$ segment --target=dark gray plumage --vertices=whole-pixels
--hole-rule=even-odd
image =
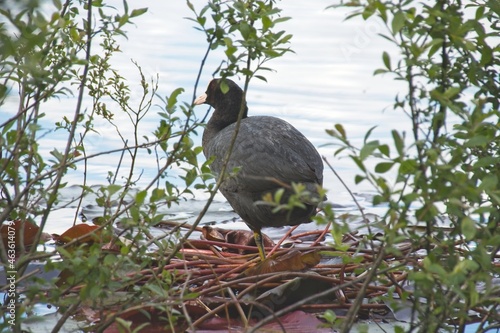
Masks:
[[[308,222],[315,213],[317,205],[313,203],[305,203],[305,209],[295,208],[290,212],[272,213],[273,207],[255,203],[262,200],[263,196],[268,193],[274,194],[281,186],[273,179],[285,184],[303,183],[308,191],[318,197],[318,187],[323,183],[323,164],[320,156],[310,141],[289,123],[278,118],[266,116],[247,117],[246,103],[243,117],[226,172],[230,173],[236,166],[241,168],[235,177],[226,178],[219,189],[236,212],[259,237],[261,227],[278,227],[286,225],[295,225]],[[229,89],[225,95],[220,88],[221,79],[214,79],[210,83],[205,94],[196,99],[195,104],[207,103],[215,109],[206,126],[202,141],[203,150],[206,157],[216,156],[210,167],[215,174],[220,174],[224,159],[228,151],[242,104],[243,90],[231,80],[224,80]],[[286,189],[282,201],[287,201],[291,193]]]

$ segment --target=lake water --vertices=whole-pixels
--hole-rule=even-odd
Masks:
[[[359,19],[344,21],[348,11],[343,9],[325,9],[331,2],[315,0],[304,2],[286,2],[278,3],[283,9],[282,15],[293,18],[279,27],[293,35],[290,46],[295,51],[267,64],[276,71],[263,73],[269,81],[252,80],[247,97],[250,115],[271,115],[287,120],[307,136],[334,167],[353,192],[366,193],[372,190],[366,184],[354,185],[353,180],[357,170],[348,158],[340,159],[333,156],[335,148],[326,144],[334,142],[324,131],[337,123],[343,125],[353,143],[359,144],[370,127],[379,126],[373,133],[374,138],[390,141],[390,129],[402,129],[406,116],[391,109],[393,101],[401,86],[389,76],[372,76],[374,69],[382,67],[381,54],[384,49],[396,56],[394,47],[376,34],[386,32],[383,24],[374,18],[366,22]],[[134,20],[135,25],[127,27],[128,39],[120,39],[121,53],[114,57],[113,65],[128,81],[132,91],[132,105],[137,105],[139,100],[139,74],[132,61],[136,61],[142,68],[147,78],[159,76],[159,95],[164,97],[178,87],[185,87],[185,92],[180,96],[181,101],[191,103],[193,95],[198,95],[204,91],[223,55],[222,49],[209,54],[197,92],[193,92],[193,87],[207,44],[203,33],[193,28],[195,23],[185,18],[194,16],[183,1],[147,1],[140,4],[149,7],[148,12]],[[123,147],[114,127],[104,121],[96,120],[96,130],[100,133],[89,135],[86,147],[88,155]],[[120,155],[116,153],[93,158],[88,164],[87,177],[88,184],[105,184],[108,171],[115,171]],[[75,106],[75,98],[69,97],[48,102],[42,109],[47,113],[43,123],[49,128],[64,116],[71,116]],[[324,185],[329,191],[329,198],[332,202],[354,208],[352,200],[345,189],[331,171],[325,168]],[[143,152],[138,160],[136,176],[142,172],[138,187],[147,185],[156,174],[156,162],[154,157]],[[63,150],[66,141],[64,131],[55,131],[40,137],[40,149],[46,157],[54,147]],[[57,223],[49,222],[48,232],[63,232],[68,225],[60,222],[75,217],[75,205],[55,212],[53,216]],[[159,108],[153,107],[141,123],[139,137],[151,135],[159,120]],[[114,119],[125,134],[132,128],[126,115],[116,109]],[[83,164],[75,171],[71,171],[66,179],[69,185],[83,184]],[[0,116],[0,121],[17,110],[14,95],[4,106]],[[125,158],[118,180],[128,172],[127,165],[130,161]],[[204,105],[195,109],[200,120],[208,110]],[[196,192],[195,199],[204,201],[206,193]],[[169,173],[170,181],[176,183],[176,169]],[[113,0],[111,5],[121,8],[121,1]],[[204,2],[195,2],[198,12]],[[224,198],[218,195],[217,200],[224,206]],[[194,142],[199,146],[202,140],[198,136]],[[70,188],[67,193],[76,193],[76,188]],[[86,107],[90,106],[90,99],[85,99]],[[176,207],[174,211],[182,211],[184,207]],[[191,209],[188,216],[197,215]]]

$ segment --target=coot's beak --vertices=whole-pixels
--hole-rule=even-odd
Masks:
[[[207,95],[208,94],[204,93],[201,95],[194,101],[194,105],[200,105],[206,102],[207,96]]]

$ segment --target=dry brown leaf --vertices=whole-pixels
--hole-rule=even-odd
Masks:
[[[29,221],[24,221],[16,220],[12,221],[6,222],[1,226],[0,231],[2,238],[3,243],[6,248],[14,241],[15,247],[16,249],[21,247],[21,229],[24,223],[23,242],[24,246],[28,247],[34,244],[37,232],[39,231],[39,227],[33,223]]]
[[[321,256],[317,251],[302,252],[297,250],[293,250],[281,255],[274,255],[261,262],[245,271],[245,276],[253,276],[262,274],[289,271],[299,271],[316,266],[320,262]]]
[[[60,245],[68,243],[73,240],[78,238],[83,237],[83,238],[79,240],[79,243],[92,243],[99,239],[100,230],[96,230],[99,226],[88,224],[82,223],[73,226],[67,230],[61,235],[53,234],[53,239]]]

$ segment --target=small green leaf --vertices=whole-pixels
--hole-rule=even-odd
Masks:
[[[110,184],[107,188],[109,195],[112,195],[116,193],[117,192],[122,189],[122,186],[120,185]]]
[[[383,69],[379,68],[381,69],[376,69],[373,74],[374,75],[376,75],[388,73],[389,72],[385,69]]]
[[[359,169],[363,171],[364,172],[366,172],[366,168],[363,163],[361,159],[356,156],[350,156],[354,162],[355,162]]]
[[[267,79],[263,76],[259,75],[255,75],[254,77],[261,80],[265,82],[267,82]]]
[[[382,154],[388,157],[390,156],[390,149],[388,145],[387,144],[383,144],[379,146],[378,149]]]
[[[483,17],[485,12],[486,6],[477,6],[476,12],[475,15],[475,20],[478,21],[479,21],[484,18]]]
[[[493,174],[488,174],[482,179],[481,184],[479,187],[480,189],[485,191],[494,190],[497,188],[498,180],[498,179],[497,175]]]
[[[326,310],[323,314],[322,316],[324,320],[326,320],[328,323],[333,324],[337,318],[336,314],[331,310]]]
[[[367,143],[362,147],[360,151],[359,156],[361,160],[364,160],[373,153],[373,151],[379,147],[379,141],[375,140],[377,141],[372,141]]]
[[[225,81],[223,79],[220,84],[220,88],[223,94],[225,94],[229,91],[229,87]]]
[[[238,29],[240,32],[243,38],[246,40],[249,38],[251,32],[251,28],[249,24],[245,21],[241,21],[241,22],[238,27]]]
[[[466,239],[467,241],[473,240],[477,232],[476,225],[475,221],[468,217],[465,217],[461,222],[461,227],[462,233]]]
[[[403,156],[404,152],[404,144],[403,140],[400,135],[398,131],[394,130],[391,131],[392,135],[395,146],[399,156]]]
[[[404,333],[405,331],[405,329],[401,326],[396,325],[394,328],[394,332],[397,333]]]
[[[147,194],[147,191],[145,190],[141,191],[140,191],[136,194],[135,199],[137,204],[141,205],[144,201]]]
[[[363,142],[364,143],[366,144],[372,132],[377,126],[374,126],[370,128],[366,133],[364,137]]]
[[[281,204],[281,200],[284,193],[284,188],[281,188],[277,190],[274,195],[274,202],[279,204],[280,202]]]
[[[131,217],[132,217],[133,221],[138,222],[141,220],[140,215],[140,211],[137,206],[133,206],[129,208],[129,212]]]
[[[355,178],[355,184],[359,184],[360,183],[365,179],[367,178],[360,175],[356,175]]]
[[[401,164],[399,169],[399,173],[404,175],[405,174],[413,174],[417,169],[417,162],[414,160],[404,160]]]
[[[461,92],[462,89],[459,87],[450,87],[445,91],[443,95],[444,97],[449,99],[454,97]]]
[[[346,137],[346,133],[343,126],[340,124],[335,124],[334,126],[337,131],[344,140]]]
[[[448,274],[444,268],[439,264],[432,262],[430,258],[428,257],[426,257],[422,262],[425,269],[430,272],[436,274],[440,277],[443,278],[448,275]]]
[[[482,135],[476,135],[464,143],[464,146],[467,147],[475,147],[479,146],[483,147],[487,145],[491,141],[490,138],[486,137]]]
[[[365,6],[364,9],[361,14],[363,19],[366,20],[370,17],[375,13],[374,7],[372,6]]]
[[[262,23],[264,30],[265,31],[272,27],[273,25],[273,21],[267,16],[263,16],[262,19]]]
[[[148,8],[141,8],[137,9],[133,9],[130,15],[131,18],[139,16],[147,12],[148,10]]]
[[[390,71],[392,70],[391,67],[391,62],[389,54],[385,51],[384,51],[382,55],[383,62],[386,68]]]
[[[497,164],[497,163],[500,164],[500,159],[497,157],[490,156],[486,156],[478,159],[476,163],[473,164],[473,168],[477,169],[478,168],[489,167],[489,166]]]
[[[480,64],[481,66],[485,66],[489,64],[493,59],[493,51],[488,45],[484,45],[481,52],[481,57]]]
[[[166,98],[167,103],[166,108],[169,111],[174,110],[175,105],[176,105],[178,100],[177,97],[185,90],[182,88],[177,88],[168,96]]]
[[[404,13],[402,11],[398,11],[394,16],[394,17],[392,21],[392,31],[393,35],[395,35],[400,32],[403,27],[404,27],[406,18]]]
[[[378,163],[375,167],[375,172],[380,173],[384,173],[390,170],[394,164],[394,162],[380,162],[382,163]]]

